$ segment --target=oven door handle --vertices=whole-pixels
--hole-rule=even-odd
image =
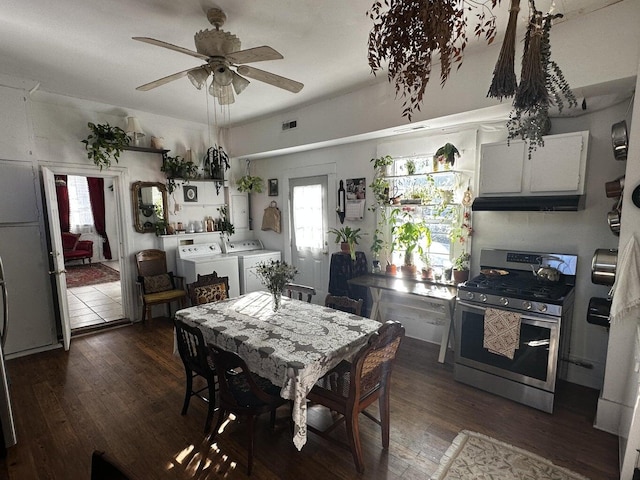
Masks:
[[[541,315],[537,315],[533,313],[524,312],[507,308],[498,308],[491,306],[486,306],[469,303],[463,300],[457,300],[456,309],[460,306],[470,310],[474,310],[478,312],[482,312],[483,317],[488,307],[489,308],[495,308],[499,310],[507,311],[517,313],[521,315],[521,320],[524,321],[529,320],[538,322],[557,323],[557,318]]]

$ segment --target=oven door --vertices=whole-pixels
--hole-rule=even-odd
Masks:
[[[468,303],[458,299],[455,310],[455,335],[456,341],[455,362],[461,364],[538,388],[553,392],[555,388],[559,331],[559,320],[555,317],[548,317],[528,313],[516,312],[521,314],[520,342],[513,359],[497,354],[492,353],[483,347],[485,307]]]

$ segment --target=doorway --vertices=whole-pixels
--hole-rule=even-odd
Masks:
[[[317,293],[316,301],[323,302],[328,290],[329,257],[327,248],[328,212],[328,178],[326,174],[309,177],[291,178],[289,182],[290,194],[290,214],[291,262],[299,269],[295,282],[314,287]]]
[[[129,318],[132,311],[132,295],[130,294],[129,267],[124,260],[127,256],[126,227],[127,223],[125,198],[126,186],[125,170],[117,167],[98,172],[94,168],[64,164],[42,166],[43,174],[45,178],[45,185],[50,174],[72,177],[96,177],[104,179],[105,191],[105,219],[109,224],[107,234],[113,252],[117,252],[117,258],[109,262],[101,262],[104,258],[100,236],[91,234],[89,226],[75,227],[71,230],[80,230],[80,234],[92,239],[96,245],[94,257],[90,263],[77,260],[65,263],[61,261],[62,253],[60,218],[57,214],[58,202],[55,188],[44,189],[48,212],[54,210],[56,214],[49,213],[48,230],[54,263],[51,277],[57,297],[58,313],[66,346],[68,342],[68,337],[91,330],[130,322]]]

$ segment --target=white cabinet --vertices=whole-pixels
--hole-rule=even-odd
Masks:
[[[479,174],[479,196],[509,196],[582,195],[584,191],[588,138],[588,131],[584,131],[544,137],[544,147],[538,147],[529,160],[525,141],[502,142],[482,145]]]

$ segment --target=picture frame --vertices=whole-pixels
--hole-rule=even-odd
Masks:
[[[268,196],[278,196],[278,179],[268,179]]]
[[[191,186],[185,185],[183,186],[184,194],[184,202],[197,202],[198,200],[197,187],[195,186]]]

